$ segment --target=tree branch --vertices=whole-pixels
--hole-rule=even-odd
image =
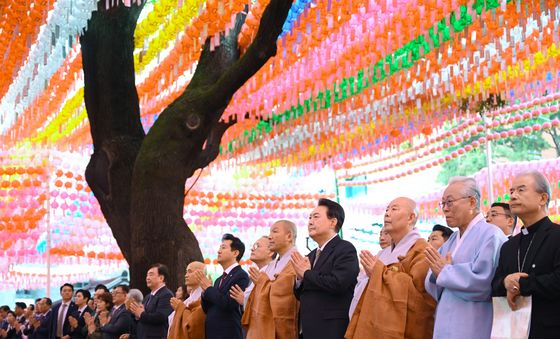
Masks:
[[[197,159],[196,164],[197,169],[207,167],[219,154],[219,149],[221,142],[221,140],[227,129],[234,125],[237,121],[236,119],[232,119],[228,122],[223,122],[221,121],[214,125],[211,131],[207,140],[204,148]]]
[[[212,100],[207,105],[213,105],[216,103],[229,102],[234,93],[249,79],[272,57],[276,55],[277,48],[276,44],[287,16],[292,4],[292,0],[271,0],[263,13],[258,31],[253,42],[242,57],[226,71],[212,87],[210,97]]]
[[[88,27],[84,34],[80,36],[85,87],[84,98],[90,124],[92,137],[95,149],[100,148],[104,142],[118,135],[127,135],[134,138],[144,138],[144,133],[140,118],[139,102],[135,82],[134,60],[133,56],[134,46],[133,40],[136,21],[145,3],[128,7],[120,4],[105,11],[104,7],[105,1],[99,1],[98,10],[92,13],[92,17],[88,22]]]
[[[220,45],[213,50],[210,49],[212,36],[207,38],[196,68],[194,75],[190,82],[188,87],[195,88],[207,87],[214,84],[219,78],[233,63],[239,59],[239,52],[237,40],[242,27],[245,21],[247,14],[248,6],[246,6],[245,12],[241,12],[236,15],[235,25],[227,34],[223,33],[219,33],[220,39]]]
[[[550,130],[545,132],[546,133],[550,135],[552,139],[555,146],[556,153],[559,158],[560,156],[560,139],[557,133],[555,128],[551,128]]]

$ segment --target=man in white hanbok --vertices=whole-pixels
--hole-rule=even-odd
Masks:
[[[490,338],[492,327],[493,313],[491,293],[492,289],[491,284],[498,262],[499,251],[502,245],[507,239],[499,228],[486,222],[480,211],[480,191],[474,179],[466,177],[452,178],[443,195],[440,205],[445,215],[448,226],[458,229],[438,251],[431,247],[426,248],[426,256],[430,267],[425,282],[426,289],[438,303],[437,304],[433,339],[457,339]]]

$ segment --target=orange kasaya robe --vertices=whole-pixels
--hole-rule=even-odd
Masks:
[[[418,239],[404,257],[400,257],[398,263],[385,266],[378,260],[375,265],[374,270],[355,310],[345,335],[345,339],[391,339],[395,338],[432,339],[436,301],[425,291],[424,282],[429,268],[424,252],[428,244],[424,239]]]
[[[271,281],[266,273],[261,273],[257,282],[248,299],[242,319],[242,324],[247,330],[247,339],[295,339],[298,335],[297,319],[299,304],[295,296],[293,291],[295,280],[295,272],[292,265],[288,264],[281,272],[276,275],[276,279]]]
[[[206,316],[201,306],[201,299],[191,303],[187,306],[182,303],[176,309],[172,324],[169,331],[168,338],[177,339],[201,339],[205,337],[205,318]]]

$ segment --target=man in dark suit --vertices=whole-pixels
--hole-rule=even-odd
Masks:
[[[104,339],[118,339],[122,335],[130,332],[130,328],[132,325],[132,317],[130,312],[124,306],[130,288],[126,285],[118,285],[112,290],[113,302],[113,308],[110,315],[110,320],[106,325],[101,327],[102,337]]]
[[[232,286],[237,285],[244,291],[249,284],[249,278],[247,273],[238,264],[244,253],[245,247],[240,239],[230,234],[225,234],[222,238],[222,242],[218,251],[218,262],[224,270],[223,275],[216,280],[213,287],[211,281],[204,275],[203,271],[195,271],[195,277],[203,291],[201,299],[202,309],[206,313],[205,328],[205,333],[206,339],[243,339],[241,323],[242,308],[230,295],[229,291]]]
[[[14,312],[16,315],[16,320],[21,324],[25,324],[26,320],[25,315],[25,313],[27,306],[24,302],[16,302],[15,304],[15,308]]]
[[[88,305],[89,300],[91,299],[91,295],[89,291],[82,289],[78,289],[75,294],[75,302],[77,309],[74,313],[69,316],[70,329],[70,337],[73,339],[87,339],[88,333],[86,324],[84,318],[84,314],[88,313],[92,316],[95,312]]]
[[[73,284],[66,283],[60,287],[60,294],[62,298],[62,301],[52,309],[51,328],[50,339],[70,339],[71,329],[68,317],[76,312],[77,308],[75,304],[72,300],[74,289]]]
[[[349,242],[341,239],[338,235],[344,221],[344,209],[337,203],[327,199],[320,199],[317,206],[312,212],[309,218],[308,229],[310,237],[320,246],[314,250],[306,258],[297,252],[293,252],[291,260],[297,276],[295,294],[300,301],[300,338],[313,339],[343,338],[349,322],[348,313],[359,271],[358,257],[355,247]]]
[[[140,339],[155,338],[163,339],[167,338],[168,324],[168,318],[173,310],[170,303],[170,299],[175,295],[165,286],[169,276],[169,271],[166,266],[158,263],[151,265],[147,273],[146,279],[147,287],[152,291],[143,299],[143,306],[135,302],[131,302],[130,307],[130,311],[135,315],[138,320],[136,338]]]
[[[30,325],[29,332],[25,333],[29,339],[50,339],[50,332],[52,328],[52,302],[50,298],[43,298],[37,303],[36,308],[38,315],[30,319]]]
[[[521,232],[505,243],[501,248],[499,262],[492,284],[493,296],[506,296],[509,304],[513,309],[517,298],[521,296],[532,296],[532,306],[529,339],[547,339],[558,338],[560,333],[560,266],[560,225],[554,224],[548,217],[548,206],[551,195],[551,188],[549,182],[540,172],[530,171],[517,175],[513,180],[510,192],[510,204],[512,212],[523,222],[524,226]]]

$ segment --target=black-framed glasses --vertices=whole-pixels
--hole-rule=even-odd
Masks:
[[[456,199],[448,199],[445,201],[441,201],[438,205],[443,209],[447,205],[448,208],[450,208],[452,207],[454,202],[465,199],[471,198],[473,196],[465,196],[467,197],[463,197]]]

